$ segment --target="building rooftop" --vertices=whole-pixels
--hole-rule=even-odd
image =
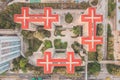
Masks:
[[[88,10],[88,13],[86,14],[82,14],[81,17],[81,21],[83,22],[87,22],[88,23],[87,28],[88,26],[88,33],[87,31],[88,35],[87,37],[85,36],[86,37],[82,37],[81,42],[83,44],[88,45],[88,51],[92,52],[96,51],[96,47],[98,44],[102,44],[103,42],[103,38],[101,37],[96,36],[96,31],[97,33],[96,28],[97,30],[96,26],[98,22],[102,22],[103,20],[103,16],[101,15],[96,14],[96,8],[88,8],[87,12]]]
[[[44,13],[40,14],[29,14],[29,8],[27,7],[23,7],[22,9],[22,13],[20,14],[15,14],[14,17],[14,21],[20,23],[21,23],[22,27],[22,29],[29,29],[29,23],[42,23],[44,25],[44,29],[51,29],[52,27],[52,23],[57,22],[59,22],[59,15],[57,14],[52,14],[52,8],[48,7],[44,8]]]
[[[74,72],[75,67],[77,66],[81,66],[82,62],[82,60],[78,58],[76,59],[74,56],[74,52],[67,52],[67,57],[65,58],[52,58],[51,52],[45,52],[44,55],[44,57],[40,59],[37,59],[37,66],[41,66],[44,67],[44,72],[45,74],[49,74],[53,72],[51,71],[55,68],[53,67],[60,66],[65,66],[67,70],[67,73],[69,73],[73,74]]]
[[[116,9],[117,13],[116,11],[116,17],[117,21],[116,19],[117,30],[120,31],[120,0],[117,0],[116,5],[117,3]]]

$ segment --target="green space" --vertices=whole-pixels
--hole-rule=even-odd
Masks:
[[[25,54],[26,57],[32,56],[33,52],[36,52],[38,50],[42,43],[42,41],[41,41],[36,38],[32,39],[26,40],[27,41],[29,46],[28,50]]]
[[[102,59],[102,52],[101,48],[102,50],[102,45],[97,45],[97,47],[96,52],[88,52],[88,60],[91,61],[101,61]]]
[[[28,63],[28,59],[27,58],[23,58],[21,55],[20,57],[13,60],[13,67],[12,71],[18,71],[20,68],[23,72],[27,72],[27,69],[26,68]]]
[[[54,42],[55,49],[66,49],[67,47],[67,42],[62,42],[61,39],[55,39]]]
[[[72,30],[73,33],[77,36],[82,35],[82,27],[80,26],[74,26]]]
[[[45,37],[49,38],[51,35],[50,31],[43,29],[41,29],[37,31],[30,31],[24,30],[20,33],[23,35],[24,42],[28,44],[29,46],[28,50],[25,54],[26,57],[28,57],[32,55],[34,51],[35,52],[38,50],[42,43],[42,41]],[[43,47],[42,51],[44,51],[49,48],[51,48],[52,45],[51,45],[50,41],[47,41],[47,39],[44,43],[45,46]]]
[[[120,76],[120,66],[119,65],[111,64],[107,64],[107,69],[109,73],[116,76]]]
[[[68,13],[65,15],[65,19],[66,23],[72,23],[73,19],[73,18],[72,14]]]
[[[88,63],[88,74],[91,75],[98,75],[101,69],[100,64],[96,62],[92,62],[94,63]]]
[[[28,50],[25,54],[26,57],[32,56],[33,52],[36,52],[39,48],[42,43],[42,41],[41,41],[36,38],[32,39],[29,39],[25,41],[27,42],[29,46]]]
[[[29,49],[33,51],[31,52],[36,52],[40,46],[42,42],[42,41],[39,40],[35,38],[30,40],[29,41]]]
[[[41,51],[43,52],[48,49],[51,48],[52,48],[52,42],[49,40],[45,40],[43,44],[44,44],[44,46]]]
[[[57,36],[65,37],[64,36],[66,35],[62,35],[61,32],[65,30],[57,29],[55,29],[54,35]]]
[[[20,71],[18,70],[21,70],[25,73],[29,71],[33,71],[34,72],[34,76],[42,74],[45,74],[43,72],[43,68],[39,67],[37,67],[28,63],[28,58],[24,58],[21,56],[19,57],[15,59],[14,59],[12,63],[13,63],[13,69],[11,69],[11,71],[18,72]]]
[[[44,29],[40,29],[34,33],[33,36],[38,39],[41,40],[42,40],[47,37],[48,39],[51,35],[50,31]]]
[[[107,37],[107,59],[110,60],[114,60],[114,35],[113,37],[111,27],[108,23]]]
[[[36,32],[24,30],[20,33],[23,35],[24,42],[28,44],[29,47],[27,52],[25,54],[26,57],[28,57],[32,55],[34,51],[35,52],[38,50],[42,43],[43,42],[38,39],[34,37],[34,33]]]
[[[33,31],[23,30],[22,30],[21,34],[22,34],[24,39],[33,39],[33,36],[34,32]]]
[[[97,53],[95,52],[88,52],[88,60],[91,61],[97,61]]]
[[[81,67],[75,67],[75,72],[80,72],[85,70],[85,67],[83,66],[79,66]]]
[[[116,4],[114,0],[108,0],[108,16],[109,18],[113,18],[115,15],[115,11],[114,11],[116,7]]]
[[[81,45],[79,43],[75,41],[71,46],[73,49],[75,53],[80,53]]]
[[[16,5],[16,4],[8,6],[7,5],[6,9],[0,12],[0,29],[14,29],[18,27],[18,29],[21,25],[14,22],[14,14],[20,13],[21,11],[21,5],[19,4]]]
[[[37,31],[45,37],[49,37],[48,38],[51,36],[51,32],[47,30],[44,29],[40,29]]]
[[[98,36],[102,36],[103,34],[103,27],[104,29],[103,24],[97,24],[97,31],[96,35]]]

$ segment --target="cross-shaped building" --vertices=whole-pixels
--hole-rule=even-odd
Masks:
[[[103,20],[103,16],[101,15],[97,15],[96,12],[96,8],[88,8],[88,13],[86,14],[81,15],[81,21],[83,22],[87,22],[88,24],[88,37],[82,37],[82,44],[87,44],[88,46],[88,51],[93,52],[97,51],[96,50],[96,46],[99,44],[102,44],[103,42],[103,38],[101,37],[96,36],[96,28],[97,30],[96,26],[98,22],[102,22]]]
[[[73,74],[75,69],[73,69],[77,66],[81,66],[82,62],[81,59],[75,59],[74,54],[74,52],[69,52],[67,53],[67,57],[65,58],[52,58],[51,53],[52,52],[45,52],[44,54],[44,58],[40,59],[37,60],[37,66],[41,66],[44,67],[44,73],[47,74],[52,73],[52,72],[54,68],[54,67],[61,66],[59,67],[63,66],[64,68],[64,65],[67,69],[67,73],[69,73]]]
[[[22,14],[15,14],[14,17],[14,21],[18,23],[21,23],[22,25],[22,29],[29,29],[29,23],[44,23],[44,28],[47,29],[51,29],[52,27],[52,23],[54,22],[58,22],[59,20],[59,16],[56,14],[52,14],[52,8],[48,7],[44,8],[44,14],[29,14],[29,8],[27,7],[23,7],[22,10]]]

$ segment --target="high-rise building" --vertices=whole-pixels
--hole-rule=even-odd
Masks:
[[[4,72],[10,68],[10,61],[20,56],[21,50],[21,42],[19,37],[15,36],[0,36],[0,74]]]

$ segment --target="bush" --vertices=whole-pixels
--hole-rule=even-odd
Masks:
[[[97,61],[97,56],[98,56],[96,52],[88,52],[88,60],[93,61]]]
[[[32,52],[36,52],[39,48],[42,42],[43,41],[41,41],[36,38],[35,38],[29,41],[29,49],[33,50],[32,51]]]
[[[49,40],[45,40],[44,43],[44,47],[40,50],[43,52],[46,50],[50,48],[52,48],[52,42]]]
[[[97,36],[102,36],[103,32],[103,25],[101,24],[97,24]]]
[[[79,53],[80,51],[81,46],[78,42],[74,42],[71,46],[73,49],[75,53]]]
[[[52,42],[49,40],[45,40],[44,45],[46,48],[52,48]]]
[[[107,37],[108,35],[107,40],[107,59],[110,60],[114,60],[114,47],[113,49],[114,45],[114,37],[113,37],[111,28],[110,24],[108,24]]]
[[[21,34],[22,34],[25,39],[32,39],[33,37],[34,32],[32,31],[22,30]]]
[[[97,51],[95,52],[88,52],[88,60],[93,61],[100,61],[104,58],[102,57],[103,55],[101,49],[102,49],[102,45],[97,45],[97,49],[96,47]]]
[[[78,36],[82,34],[81,27],[79,26],[74,26],[72,30],[75,35]]]
[[[80,72],[85,70],[85,67],[80,67],[82,66],[78,67],[75,67],[75,72]]]
[[[73,19],[72,15],[69,13],[68,12],[65,16],[65,19],[66,23],[72,23]]]
[[[120,76],[120,66],[118,65],[111,64],[107,64],[107,69],[109,73],[113,75]]]
[[[55,39],[54,42],[55,48],[58,49],[66,49],[67,47],[67,42],[61,42],[61,39]]]
[[[13,63],[13,70],[11,71],[19,71],[20,68],[23,72],[27,72],[27,68],[26,67],[28,63],[28,59],[26,58],[24,58],[21,56],[19,57],[15,59],[14,59],[12,63]]]
[[[62,35],[61,32],[65,30],[55,29],[54,35],[57,36],[61,36],[62,37],[66,35]]]
[[[116,7],[116,3],[112,0],[108,0],[108,17],[113,18],[115,13],[115,11],[114,11]]]
[[[37,31],[42,34],[46,37],[50,37],[51,35],[50,31],[44,29],[41,29]]]

